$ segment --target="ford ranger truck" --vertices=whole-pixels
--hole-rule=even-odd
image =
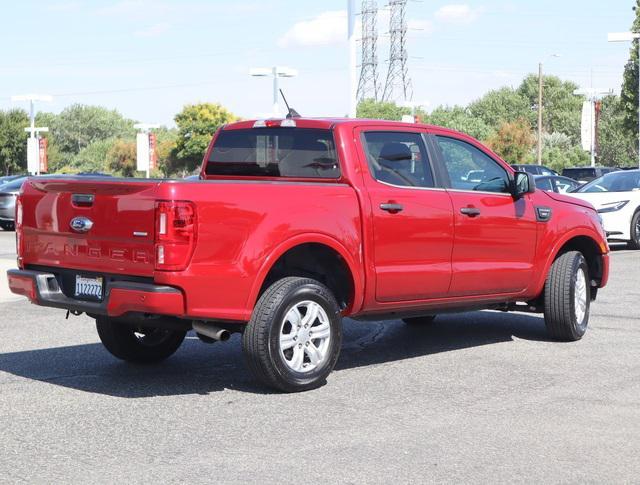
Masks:
[[[10,289],[36,304],[94,317],[99,337],[110,354],[129,362],[153,363],[171,356],[190,330],[204,342],[228,340],[230,333],[240,332],[249,370],[264,384],[283,391],[303,391],[323,384],[336,363],[341,347],[343,317],[364,320],[400,319],[410,325],[430,325],[438,314],[484,309],[541,312],[551,338],[567,341],[580,340],[587,328],[591,301],[608,280],[609,263],[608,246],[597,213],[589,203],[563,195],[536,190],[532,175],[514,170],[489,149],[465,134],[434,126],[370,120],[291,118],[236,122],[218,129],[204,157],[199,181],[31,177],[17,199],[16,227],[18,268],[8,271]]]

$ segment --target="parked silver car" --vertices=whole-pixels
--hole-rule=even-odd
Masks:
[[[0,186],[0,227],[6,231],[11,231],[15,229],[15,206],[16,198],[20,190],[23,183],[27,178],[26,176],[21,176],[23,177],[16,178]]]

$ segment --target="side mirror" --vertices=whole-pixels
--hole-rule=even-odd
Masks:
[[[512,190],[512,194],[515,199],[520,198],[526,194],[535,192],[536,188],[535,184],[535,180],[532,174],[525,172],[515,172],[513,182]]]

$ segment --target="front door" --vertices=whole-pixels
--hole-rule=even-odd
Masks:
[[[368,173],[363,174],[371,204],[373,231],[373,256],[376,278],[375,297],[378,302],[394,302],[429,299],[447,296],[451,278],[451,255],[453,240],[453,217],[450,196],[441,188],[437,188],[425,144],[425,139],[422,131],[390,130],[387,126],[379,130],[369,127],[365,130],[355,130],[362,143],[362,155],[367,162]]]
[[[512,293],[526,289],[531,281],[536,244],[537,224],[533,205],[527,195],[515,201],[511,194],[511,177],[505,167],[472,141],[450,135],[444,136],[434,136],[436,147],[448,178],[448,190],[452,201],[455,221],[455,234],[452,258],[452,278],[450,295],[455,296]]]

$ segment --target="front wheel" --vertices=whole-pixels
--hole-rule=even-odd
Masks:
[[[570,251],[559,256],[552,265],[545,284],[544,318],[546,327],[551,336],[559,340],[574,341],[581,339],[585,333],[588,325],[590,302],[590,283],[588,265],[582,254],[576,251]]]
[[[176,352],[185,338],[186,332],[180,331],[146,327],[138,328],[121,323],[107,317],[100,317],[95,320],[98,334],[105,348],[114,356],[125,361],[139,363],[152,363],[164,360]]]
[[[640,249],[640,210],[638,210],[633,216],[631,221],[630,232],[631,239],[628,244],[628,248],[636,250]]]
[[[337,362],[341,346],[342,334],[340,309],[334,296],[326,286],[312,279],[296,277],[288,277],[280,280],[269,287],[260,298],[243,335],[243,348],[249,368],[256,378],[266,385],[285,392],[296,392],[316,388],[323,384]]]

